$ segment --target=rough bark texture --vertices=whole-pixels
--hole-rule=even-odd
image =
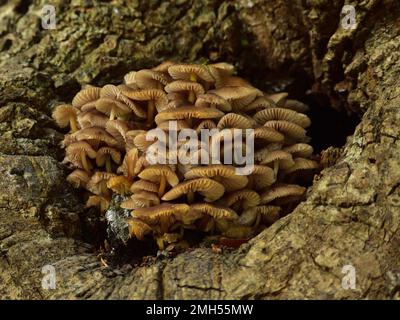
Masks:
[[[248,299],[317,298],[340,299],[355,298],[400,298],[400,132],[398,126],[400,118],[400,6],[397,1],[259,0],[225,1],[116,1],[110,2],[77,0],[57,2],[57,29],[43,31],[40,24],[40,10],[47,1],[21,1],[0,1],[0,298],[69,298],[148,299],[231,298]],[[104,267],[97,256],[94,244],[103,223],[96,212],[83,208],[79,194],[65,184],[66,169],[59,163],[63,152],[57,147],[61,137],[49,115],[56,101],[69,101],[83,83],[118,82],[126,71],[151,66],[167,58],[188,61],[203,59],[235,61],[240,73],[263,88],[295,88],[298,83],[310,82],[314,93],[329,97],[332,106],[359,114],[362,118],[353,135],[349,138],[338,161],[316,177],[307,197],[294,211],[236,251],[219,254],[203,248],[180,254],[174,258],[158,259],[145,266],[122,265],[109,268]],[[340,28],[340,11],[344,4],[356,5],[358,27],[355,31]],[[44,290],[41,285],[42,277],[41,268],[50,263],[56,268],[57,286],[56,290]],[[342,289],[342,267],[348,263],[356,268],[356,290]]]

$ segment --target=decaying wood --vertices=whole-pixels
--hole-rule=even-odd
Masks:
[[[344,1],[356,7],[358,27],[354,31],[340,28],[340,11],[343,4],[324,1],[283,1],[241,0],[234,3],[227,1],[178,1],[174,4],[143,1],[117,1],[92,5],[87,1],[67,1],[57,8],[57,29],[41,30],[39,15],[44,1],[9,1],[0,6],[0,210],[0,298],[104,298],[139,299],[248,298],[276,299],[285,298],[400,298],[400,133],[399,129],[400,109],[400,8],[396,1]],[[103,265],[94,244],[102,221],[95,212],[84,210],[79,194],[65,184],[66,169],[59,164],[61,152],[57,145],[62,136],[50,119],[51,107],[57,101],[69,100],[81,84],[93,82],[99,84],[119,80],[126,71],[150,66],[166,58],[193,61],[202,58],[238,62],[240,71],[249,78],[264,84],[272,80],[278,86],[294,80],[296,74],[305,75],[314,81],[314,90],[329,97],[333,107],[341,107],[361,115],[361,120],[336,163],[316,177],[305,201],[290,214],[236,251],[217,253],[204,248],[186,252],[169,259],[157,258],[154,262],[137,267],[123,265],[110,268]],[[52,264],[56,271],[56,290],[42,289],[42,266]],[[348,290],[342,287],[344,265],[353,265],[356,272],[356,288]]]

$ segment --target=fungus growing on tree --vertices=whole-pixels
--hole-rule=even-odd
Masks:
[[[222,243],[242,243],[290,212],[305,197],[306,187],[301,184],[305,176],[309,178],[320,167],[314,159],[312,146],[308,144],[307,129],[312,123],[306,114],[308,107],[303,103],[289,98],[286,92],[267,94],[252,86],[250,82],[237,76],[232,65],[225,62],[201,65],[176,63],[167,61],[153,68],[128,72],[120,85],[106,85],[102,87],[87,86],[77,93],[71,103],[54,108],[53,117],[60,127],[70,127],[71,131],[65,135],[62,145],[66,150],[65,160],[74,170],[66,178],[74,187],[87,189],[88,195],[87,206],[97,207],[104,213],[112,202],[131,213],[130,217],[123,216],[130,236],[140,241],[155,240],[160,249],[182,242],[187,247],[187,233],[194,231],[220,238]],[[235,156],[246,154],[248,150],[253,150],[251,170],[243,171],[245,165]],[[166,141],[159,137],[150,139],[148,134],[153,128],[164,134]],[[246,146],[246,130],[250,130],[255,145]],[[165,162],[156,162],[149,156],[154,150]],[[221,151],[217,159],[213,150]],[[180,137],[189,130],[192,135]],[[229,152],[234,156],[227,162]],[[237,147],[236,140],[242,143]]]

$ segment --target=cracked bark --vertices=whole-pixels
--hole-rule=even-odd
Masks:
[[[57,7],[57,29],[41,30],[39,14],[43,1],[0,1],[0,183],[0,298],[143,299],[213,299],[236,298],[241,299],[326,298],[330,299],[369,298],[399,298],[400,276],[400,148],[398,127],[400,100],[400,46],[399,5],[394,1],[297,1],[182,1],[173,4],[155,1],[114,1],[113,5],[88,1],[65,1]],[[307,78],[315,93],[329,97],[332,106],[360,114],[361,120],[354,133],[348,140],[338,161],[316,177],[307,197],[295,210],[235,252],[216,254],[209,249],[202,248],[180,254],[173,259],[158,259],[150,265],[137,267],[125,266],[103,268],[93,246],[102,221],[95,212],[84,210],[78,193],[64,184],[66,169],[58,163],[63,153],[56,145],[62,137],[49,117],[54,102],[69,100],[84,82],[102,84],[120,80],[125,71],[154,65],[165,58],[192,61],[202,59],[236,61],[240,73],[262,88],[295,88]],[[345,30],[338,26],[342,4],[356,5],[358,26],[356,30]],[[43,290],[41,268],[47,264],[56,266],[57,290]],[[356,290],[342,289],[342,267],[348,263],[356,268]]]

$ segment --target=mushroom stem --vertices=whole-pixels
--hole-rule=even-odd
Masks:
[[[193,104],[195,101],[195,97],[196,99],[194,92],[195,91],[190,90],[189,93],[188,99],[189,103]]]
[[[111,165],[110,156],[107,156],[106,159],[106,171],[108,172],[112,172]]]
[[[149,100],[148,102],[147,115],[147,125],[150,126],[152,125],[154,119],[155,105],[153,100]]]
[[[194,201],[194,193],[193,191],[189,191],[187,195],[187,200],[189,204],[193,203]]]
[[[158,194],[159,197],[162,197],[164,194],[166,186],[166,178],[163,174],[161,177],[159,189]]]
[[[190,81],[195,82],[197,82],[197,77],[195,73],[191,73],[190,76]]]
[[[128,178],[132,178],[134,175],[135,162],[133,161],[127,161],[127,174]]]
[[[257,228],[259,226],[261,219],[261,214],[257,214],[256,216],[256,220],[254,226],[252,227]]]
[[[274,163],[274,173],[275,179],[277,178],[277,174],[279,169],[279,160],[275,160]]]
[[[72,133],[74,133],[78,131],[78,128],[76,118],[74,116],[70,116],[69,118],[70,126]]]
[[[110,113],[110,118],[108,119],[113,120],[115,119],[115,111],[113,106]]]
[[[81,162],[85,171],[90,172],[90,166],[88,162],[86,157],[86,153],[83,151],[82,150],[80,154],[81,160]]]

